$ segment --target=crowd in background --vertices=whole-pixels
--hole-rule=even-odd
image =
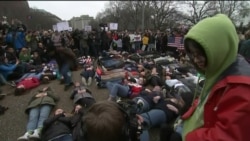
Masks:
[[[6,85],[6,81],[11,80],[18,79],[24,73],[25,64],[39,65],[39,63],[48,63],[54,56],[52,55],[54,50],[59,47],[62,47],[70,49],[74,52],[77,57],[85,56],[89,56],[97,58],[103,51],[115,50],[120,51],[125,51],[131,53],[145,51],[155,50],[163,53],[167,51],[168,43],[168,36],[184,36],[179,32],[171,32],[167,31],[165,32],[145,30],[144,33],[124,31],[116,32],[118,31],[107,31],[103,30],[99,31],[95,30],[89,32],[82,30],[77,29],[73,31],[54,31],[50,30],[32,31],[28,30],[26,26],[22,24],[13,24],[9,25],[6,23],[1,26],[1,37],[0,41],[1,49],[0,47],[1,64],[8,63],[11,65],[16,65],[17,67],[8,68],[8,72],[1,70],[1,83]]]
[[[65,31],[54,31],[50,30],[34,31],[29,31],[24,25],[20,24],[21,25],[2,26],[0,45],[0,80],[2,84],[7,84],[16,87],[23,75],[37,70],[37,66],[43,66],[43,71],[42,75],[44,75],[44,64],[49,64],[54,58],[56,61],[59,69],[54,72],[61,74],[63,80],[65,84],[65,90],[74,85],[71,79],[71,71],[76,70],[77,66],[76,61],[78,57],[87,56],[97,58],[105,52],[114,50],[120,53],[122,52],[135,53],[151,51],[156,51],[162,53],[166,53],[168,50],[168,37],[183,37],[186,32],[174,31],[173,32],[167,31],[166,32],[146,30],[142,33],[125,31],[98,31],[94,30],[89,32],[83,30]],[[166,106],[166,100],[162,103],[158,102],[161,97],[156,100],[151,97],[154,103],[152,104],[164,104],[152,110],[150,110],[144,114],[141,114],[141,117],[150,127],[162,123],[169,122],[163,117],[168,115],[172,121],[182,112],[177,109],[179,103],[175,103],[169,107]],[[50,130],[57,131],[56,129],[62,129],[57,125],[53,124],[55,127],[48,126],[55,121],[64,119],[65,115],[63,109],[57,109],[53,118],[43,118],[45,128],[41,131],[41,127],[29,125],[34,122],[29,121],[27,127],[27,132],[19,139],[30,137],[33,135],[37,137],[37,132],[42,132],[45,134],[51,134]],[[49,113],[57,100],[53,95],[53,92],[48,86],[42,90],[38,91],[31,100],[32,107],[28,107],[30,119],[34,118],[32,112],[37,113],[37,105],[35,99],[43,99],[44,96],[50,100],[50,106],[46,107],[47,109],[45,113]],[[245,39],[240,34],[238,39],[242,39],[238,46],[234,48],[239,47],[238,52],[244,56],[249,62],[249,33],[248,30],[245,34]],[[194,62],[200,65],[199,63],[195,62],[201,55],[204,58],[201,66],[205,69],[207,64],[206,60],[213,58],[204,53],[201,46],[199,49],[200,54],[197,55],[197,52],[192,52],[192,46],[188,45],[194,58]],[[109,101],[115,101],[117,96],[122,97],[116,87],[122,87],[123,85],[108,83],[108,88],[110,92],[110,96]],[[144,72],[145,66],[142,66],[143,73],[149,72],[151,77],[153,75],[158,80],[160,79],[159,74],[155,67],[151,68],[150,71]],[[85,87],[83,92],[80,87],[75,85],[75,88],[80,88],[74,91],[77,93],[86,93],[86,91],[91,98],[91,93]],[[71,138],[71,131],[67,128],[65,128],[66,133],[61,135]],[[124,84],[139,83],[135,80],[128,79]],[[53,135],[47,139],[56,139],[53,137],[63,137],[60,135]],[[171,79],[172,73],[165,79],[167,80]],[[162,86],[166,84],[158,84],[153,87],[158,88],[157,86]],[[125,89],[124,93],[130,94],[128,89]],[[65,121],[60,127],[65,127],[66,123]],[[95,102],[92,98],[91,106]],[[30,81],[30,79],[25,79],[25,81]],[[74,94],[71,99],[75,99]],[[44,106],[38,104],[40,108]],[[153,120],[149,120],[147,123],[147,119],[155,119]],[[175,68],[171,71],[176,72]],[[164,115],[164,116],[154,116],[156,115]],[[151,123],[151,121],[155,121],[155,123]],[[117,93],[114,92],[116,88]],[[154,113],[158,110],[157,114]],[[50,65],[49,67],[55,67]],[[52,79],[44,77],[46,79]],[[162,117],[162,119],[157,118]]]

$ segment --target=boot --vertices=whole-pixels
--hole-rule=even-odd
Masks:
[[[90,86],[92,83],[92,78],[90,76],[88,79],[87,85]]]
[[[87,82],[85,78],[83,76],[82,79],[82,84],[85,86],[87,86]]]
[[[36,131],[35,129],[33,134],[28,137],[31,139],[39,139],[40,137],[40,129],[36,129]]]
[[[17,141],[28,141],[31,134],[30,132],[26,132],[25,134],[17,139]]]

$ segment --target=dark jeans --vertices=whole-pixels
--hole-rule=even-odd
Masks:
[[[88,56],[89,54],[89,47],[80,47],[80,55],[83,56]]]
[[[87,80],[88,78],[93,77],[94,77],[95,73],[93,70],[86,70],[82,72],[81,75],[83,77]]]
[[[91,106],[96,102],[95,99],[91,98],[82,98],[75,103],[78,104],[84,107],[90,108],[89,107]]]
[[[90,44],[89,49],[89,51],[90,55],[96,58],[98,57],[97,46],[93,45],[95,44]]]
[[[106,59],[102,61],[101,61],[104,67],[108,69],[112,69],[121,68],[119,67],[123,66],[124,62],[118,59],[112,58],[108,59]]]
[[[60,70],[60,74],[64,77],[64,81],[66,85],[69,85],[72,81],[71,75],[70,68],[69,64],[65,63],[65,65],[64,63]]]

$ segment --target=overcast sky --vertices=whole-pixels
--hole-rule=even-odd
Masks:
[[[105,7],[109,2],[107,1],[28,1],[29,5],[29,7],[34,8],[43,9],[57,16],[63,20],[68,20],[75,16],[75,17],[79,17],[81,15],[87,15],[91,16],[95,18],[98,12],[100,12],[104,11]]]

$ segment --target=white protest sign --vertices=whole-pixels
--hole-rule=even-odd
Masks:
[[[66,20],[66,22],[63,22],[57,23],[57,29],[60,33],[60,31],[69,30],[70,26],[69,28],[69,24]]]
[[[53,25],[53,31],[57,31],[58,30],[57,25]]]
[[[92,27],[88,25],[87,24],[84,28],[85,31],[92,31]]]
[[[118,30],[118,23],[109,23],[109,29],[112,30]]]

